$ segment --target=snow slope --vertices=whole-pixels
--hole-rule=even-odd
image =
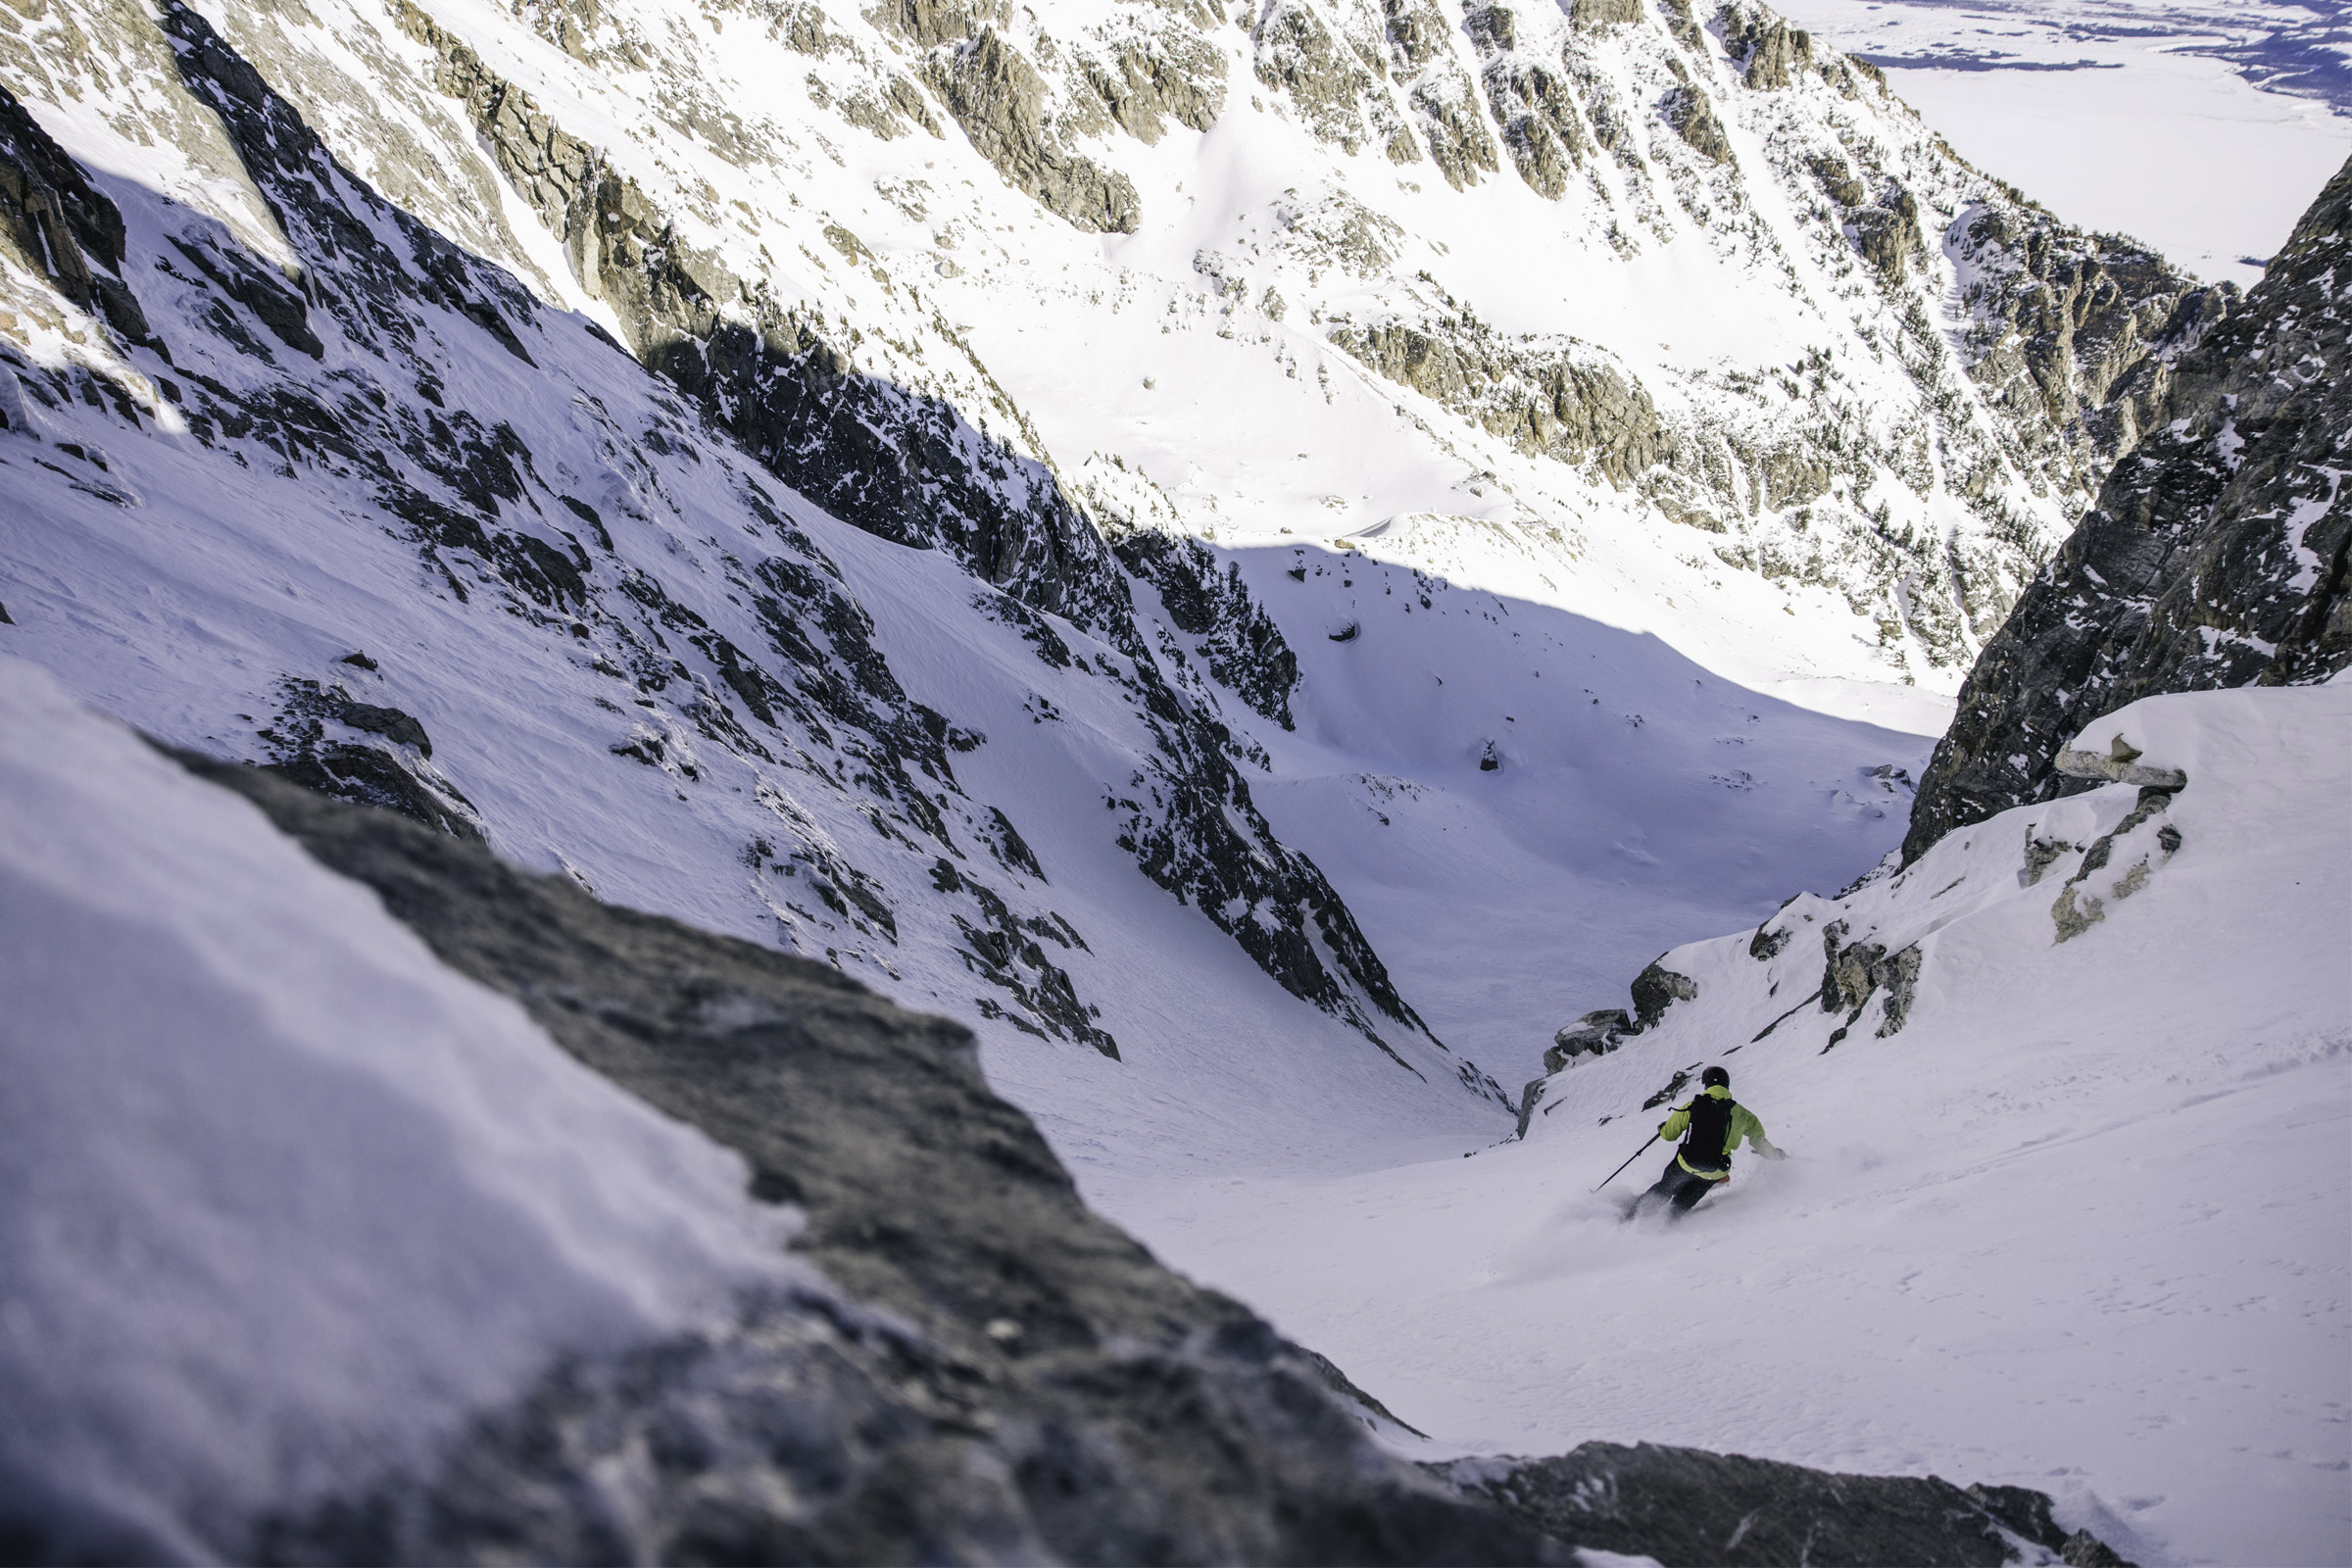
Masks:
[[[1555,1080],[1537,1139],[1460,1160],[1509,1126],[1478,1067],[1526,1075],[1552,1028],[1677,941],[1764,919],[1788,888],[1840,886],[1894,845],[1937,699],[2098,472],[2097,410],[2047,408],[1999,308],[2038,289],[2017,256],[2053,245],[2141,351],[2173,320],[2160,263],[2073,237],[1951,157],[1864,73],[1821,59],[1782,87],[1749,82],[1769,31],[1531,18],[1542,60],[1443,13],[1435,52],[1376,25],[1383,101],[1413,107],[1413,164],[1316,131],[1313,72],[1277,90],[1287,27],[1362,23],[1369,10],[1296,4],[1202,27],[1226,107],[1211,126],[1066,133],[1139,192],[1133,231],[1084,230],[1021,195],[960,132],[858,94],[946,60],[861,16],[612,4],[587,37],[554,8],[210,8],[261,71],[253,88],[186,15],[92,1],[0,24],[12,84],[123,213],[122,277],[158,338],[114,334],[33,259],[0,262],[0,646],[164,739],[258,762],[376,769],[516,860],[626,902],[831,960],[903,1002],[971,1021],[993,1080],[1032,1110],[1094,1199],[1178,1263],[1242,1293],[1456,1450],[1653,1436],[1839,1464],[2036,1482],[2060,1464],[2178,1556],[2336,1541],[2311,1488],[2341,1484],[2340,1395],[2340,1274],[2291,1283],[2343,1198],[2278,1143],[2219,1148],[2231,1116],[2340,1102],[2341,995],[2318,996],[2341,885],[2307,907],[2270,884],[2334,826],[2323,724],[2263,729],[2264,705],[2340,695],[2237,693],[2151,734],[2186,759],[2180,857],[2053,955],[2045,903],[1989,902],[1936,937],[1907,1030],[1816,1054],[1831,1023],[1805,1014],[1738,1058],[1776,1134],[1834,1164],[1779,1166],[1666,1237],[1617,1230],[1608,1208],[1549,1203],[1617,1162],[1639,1100],[1720,1041],[1697,1021],[1781,1001],[1742,940],[1683,956],[1701,996],[1615,1054]],[[906,395],[947,454],[912,511],[975,473],[1027,501],[1064,486],[1089,509],[1070,558],[1004,565],[1040,535],[884,538],[776,477],[802,451],[632,358],[708,340],[621,309],[630,277],[684,293],[698,270],[774,381]],[[1456,187],[1432,170],[1487,82],[1554,59],[1592,73],[1570,109],[1591,162],[1557,206],[1504,163]],[[659,239],[611,271],[521,184],[448,81],[455,38],[603,162],[588,222]],[[1298,657],[1291,724],[1215,670],[1244,610],[1202,631],[1179,618],[1180,584],[1123,573],[1094,524],[1208,538]],[[1553,369],[1636,427],[1635,381],[1690,465],[1522,451],[1496,408]],[[2266,1192],[2305,1178],[2301,1201],[2227,1217],[2263,1298],[2230,1296],[2226,1259],[2102,1241],[2095,1224],[2165,1228],[2218,1179]],[[1404,329],[1508,368],[1471,389],[1392,378],[1331,333]],[[2165,1435],[2156,1405],[2233,1367],[2214,1323],[2270,1335],[2205,1432]],[[2117,1096],[2123,1130],[2068,1145],[2090,1081],[2154,1041],[2163,1076]],[[1847,905],[1907,938],[1940,914],[1917,870]],[[1686,1336],[1760,1393],[1697,1401],[1672,1392]],[[2116,1168],[2160,1135],[2200,1152],[2103,1203]],[[2150,1323],[2132,1371],[2045,1347]],[[2063,1402],[2035,1424],[1985,1389],[2032,1375]],[[2229,983],[2181,997],[2180,950],[2225,956]],[[2235,1424],[2285,1429],[2286,1457],[2228,1456]],[[1843,1352],[1916,1357],[1923,1399]],[[1067,117],[1081,71],[1065,52],[1043,101]],[[1956,1269],[1921,1248],[1940,1224],[1968,1250]],[[1924,1153],[1905,1128],[1924,1115],[1951,1129]],[[1086,7],[1046,19],[1095,48]],[[1792,1217],[1727,1224],[1781,1192]],[[2082,1302],[2083,1258],[2121,1283]]]
[[[116,1560],[208,1559],[265,1508],[291,1508],[422,1461],[477,1408],[514,1396],[564,1352],[612,1350],[724,1312],[740,1287],[824,1288],[810,1270],[782,1256],[786,1211],[751,1203],[745,1162],[573,1061],[512,1003],[451,973],[366,890],[325,872],[243,801],[193,779],[23,660],[0,656],[0,1382],[9,1409],[0,1437],[6,1506],[58,1526],[69,1550]]]
[[[1286,1332],[1322,1347],[1446,1452],[1554,1452],[1589,1437],[1679,1443],[1857,1471],[1923,1471],[2049,1489],[2082,1523],[2140,1561],[2333,1563],[2352,1551],[2352,1172],[2342,1154],[2352,1107],[2352,991],[2342,946],[2352,923],[2352,835],[2342,814],[2352,684],[2150,698],[2101,721],[2079,743],[2101,752],[2118,732],[2189,783],[2072,888],[2092,844],[2134,809],[2134,789],[2120,784],[1958,830],[1905,872],[1838,900],[1800,897],[1758,930],[1792,937],[1761,961],[1749,932],[1670,952],[1662,961],[1698,985],[1654,1030],[1549,1079],[1527,1141],[1350,1179],[1165,1188],[1095,1172],[1089,1193],[1178,1265],[1260,1304]],[[1664,1114],[1642,1103],[1680,1074],[1720,1059],[1791,1160],[1737,1159],[1734,1184],[1681,1223],[1624,1222],[1622,1206],[1665,1162],[1654,1148],[1601,1196],[1591,1192]],[[1841,940],[1923,954],[1907,1022],[1883,1037],[1886,990],[1831,1013],[1818,1003],[1825,927],[1842,919]],[[2051,909],[2062,889],[2104,917],[2061,943]],[[2027,886],[2029,840],[2065,845]]]
[[[1759,917],[1789,880],[1836,885],[1876,860],[1900,833],[1900,804],[1860,770],[1919,763],[1924,741],[1754,702],[1663,646],[1554,608],[1522,606],[1525,626],[1433,573],[1356,612],[1345,573],[1288,579],[1293,556],[1248,557],[1243,577],[1310,658],[1297,737],[1199,669],[1202,647],[1102,553],[1080,565],[1134,605],[1086,626],[995,593],[950,552],[878,539],[797,496],[588,326],[449,257],[344,172],[325,173],[286,113],[243,171],[307,267],[316,359],[207,278],[248,264],[231,228],[127,179],[111,180],[149,321],[170,351],[117,344],[39,280],[19,275],[24,310],[56,313],[8,374],[5,640],[99,706],[176,743],[259,760],[387,769],[524,865],[567,872],[603,896],[830,959],[909,1004],[952,1011],[983,1033],[994,1070],[1063,1138],[1215,1161],[1297,1148],[1356,1161],[1403,1137],[1473,1137],[1502,1112],[1448,1033],[1473,1036],[1514,1080],[1532,1071],[1561,995],[1690,934]],[[1411,931],[1433,899],[1474,896],[1458,864],[1503,863],[1550,908],[1562,908],[1578,863],[1622,853],[1658,899],[1594,934],[1575,969],[1497,1015],[1435,967],[1411,978],[1438,998],[1433,1038],[1372,998],[1377,950],[1324,1009],[1306,1006],[1239,944],[1287,921],[1328,974],[1347,929],[1280,837],[1313,830],[1315,861],[1378,898],[1389,930]],[[1351,845],[1286,779],[1376,775],[1481,800],[1478,846],[1435,881],[1391,875],[1395,835],[1355,812]],[[1508,739],[1603,700],[1572,727],[1592,789],[1564,792],[1533,857],[1508,806],[1568,760],[1562,742]],[[1512,535],[1432,521],[1393,531],[1469,574],[1525,560]],[[106,123],[64,117],[92,168],[137,168],[146,150]],[[1381,691],[1414,708],[1420,664],[1464,670],[1445,704],[1390,733]],[[1518,650],[1585,699],[1519,712]],[[411,250],[477,295],[468,314],[418,283]],[[186,95],[169,56],[143,64],[142,92]],[[1713,868],[1730,839],[1770,847],[1739,875]],[[1773,769],[1722,762],[1772,732]],[[1138,865],[1164,841],[1178,861],[1157,886]],[[1371,629],[1334,645],[1327,617],[1347,612]],[[1623,588],[1599,598],[1630,620],[1647,601]],[[1252,821],[1254,791],[1280,811],[1281,830]],[[252,140],[243,110],[201,106]],[[1475,674],[1512,650],[1502,685]],[[1481,771],[1488,739],[1510,765]]]

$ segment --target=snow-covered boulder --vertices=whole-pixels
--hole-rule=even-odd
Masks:
[[[122,728],[74,704],[35,665],[0,658],[0,1515],[38,1525],[42,1555],[145,1561],[246,1553],[257,1514],[301,1508],[423,1461],[478,1408],[516,1396],[561,1355],[613,1351],[728,1313],[736,1289],[811,1284],[814,1275],[782,1255],[786,1215],[751,1201],[746,1162],[571,1059],[511,1000],[451,972],[367,890],[325,871],[242,800],[197,781]]]

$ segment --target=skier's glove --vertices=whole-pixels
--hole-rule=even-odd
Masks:
[[[1765,1145],[1760,1148],[1759,1152],[1768,1159],[1776,1161],[1785,1159],[1788,1156],[1787,1152],[1775,1146]]]

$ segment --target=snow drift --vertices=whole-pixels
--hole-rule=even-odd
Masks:
[[[562,1353],[612,1349],[724,1311],[736,1287],[814,1280],[782,1254],[786,1215],[750,1201],[745,1162],[572,1061],[516,1005],[445,969],[368,891],[324,871],[241,800],[192,779],[126,731],[75,705],[32,664],[0,658],[0,1507],[47,1520],[66,1553],[136,1561],[211,1555],[263,1507],[287,1508],[420,1460],[473,1409],[515,1393]]]

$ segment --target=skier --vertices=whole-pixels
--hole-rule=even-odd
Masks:
[[[1650,1200],[1670,1201],[1677,1212],[1687,1212],[1719,1185],[1730,1182],[1730,1154],[1745,1137],[1763,1157],[1776,1160],[1786,1157],[1785,1152],[1771,1144],[1758,1117],[1730,1098],[1728,1070],[1715,1064],[1701,1073],[1702,1093],[1675,1109],[1657,1131],[1661,1141],[1683,1141],[1658,1182],[1638,1200],[1637,1206],[1651,1206]]]

